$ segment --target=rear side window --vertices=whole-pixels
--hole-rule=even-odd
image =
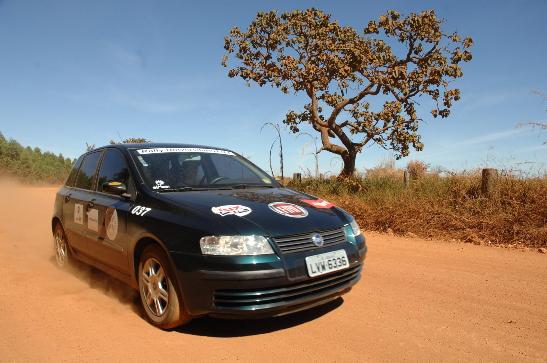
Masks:
[[[83,189],[92,189],[94,176],[97,168],[98,163],[100,159],[101,153],[99,150],[98,152],[94,152],[85,156],[83,160],[82,165],[78,173],[76,180],[75,187]]]
[[[74,164],[72,169],[69,175],[65,184],[67,186],[73,186],[73,185],[75,181],[78,170],[81,165],[83,158],[83,156],[80,156],[76,161]]]
[[[103,192],[103,184],[107,182],[111,182],[113,181],[122,183],[128,185],[129,183],[130,172],[125,159],[121,152],[115,149],[108,149],[102,161],[99,173],[98,182],[98,191]]]

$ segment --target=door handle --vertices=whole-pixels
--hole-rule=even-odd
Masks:
[[[90,201],[89,203],[88,201],[87,208],[87,209],[92,208],[95,206],[94,203],[94,201]]]
[[[68,203],[70,201],[71,197],[71,195],[66,195],[64,198],[65,203]]]

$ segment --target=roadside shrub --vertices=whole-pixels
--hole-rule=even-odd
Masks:
[[[433,238],[453,239],[473,243],[538,247],[547,247],[547,177],[521,178],[508,174],[501,173],[496,185],[496,192],[487,197],[481,194],[481,177],[479,171],[473,171],[443,176],[436,174],[424,173],[407,188],[404,187],[403,179],[395,173],[366,174],[365,178],[358,178],[351,181],[304,179],[301,184],[289,186],[307,193],[329,200],[353,214],[364,229],[384,232],[391,231],[398,235],[413,234],[426,238]],[[355,190],[355,184],[359,184],[361,189]]]
[[[428,165],[421,161],[412,161],[408,162],[407,166],[407,170],[411,179],[413,180],[417,180],[424,176],[427,171],[428,167]]]

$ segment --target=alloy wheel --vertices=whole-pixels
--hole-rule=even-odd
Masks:
[[[63,267],[67,263],[68,257],[68,248],[64,234],[61,228],[57,228],[55,232],[54,239],[55,256],[58,266]]]
[[[153,258],[148,258],[143,265],[141,276],[141,287],[145,303],[150,311],[156,316],[159,317],[165,313],[169,303],[168,280],[163,267],[157,259]]]

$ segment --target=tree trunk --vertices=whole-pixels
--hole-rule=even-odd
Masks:
[[[339,176],[341,178],[350,178],[354,176],[355,169],[355,165],[357,154],[357,152],[351,151],[347,151],[349,152],[344,155],[342,155],[342,159],[344,164],[343,168]]]

